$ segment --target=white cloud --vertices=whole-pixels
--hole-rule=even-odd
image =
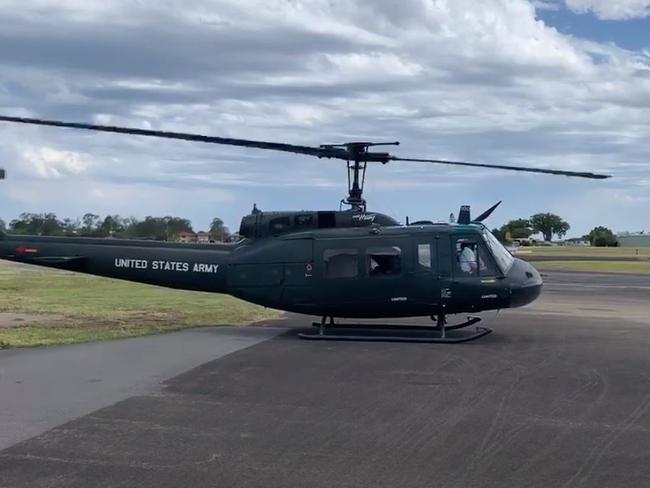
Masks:
[[[0,112],[314,145],[351,140],[401,140],[402,146],[392,149],[397,154],[606,171],[618,175],[613,190],[633,193],[650,179],[650,151],[646,143],[650,129],[650,59],[646,54],[565,35],[536,18],[536,9],[549,7],[549,2],[514,0],[358,0],[218,0],[180,1],[145,2],[9,1],[0,14]],[[183,202],[177,206],[197,220],[217,211],[232,226],[254,200],[266,208],[336,206],[345,189],[345,168],[338,162],[226,147],[2,124],[0,128],[0,158],[29,200],[41,206],[59,198],[55,186],[81,184],[94,191],[62,208],[95,204],[140,209],[160,193]],[[425,200],[430,209],[445,207],[441,214],[420,217],[443,218],[458,205],[476,198],[483,206],[508,195],[524,212],[529,199],[541,210],[553,204],[553,195],[565,191],[569,200],[593,189],[590,182],[411,164],[401,172],[398,165],[370,168],[369,200],[374,209],[391,199],[390,211],[402,216]],[[20,211],[26,206],[25,197],[18,201],[15,186],[10,196],[0,193],[0,208]],[[595,8],[596,2],[570,0],[570,8]],[[208,194],[229,194],[210,208]],[[30,191],[45,178],[59,178],[49,186]],[[390,187],[413,190],[390,195]],[[527,188],[519,194],[516,185]]]
[[[538,10],[548,10],[555,11],[559,10],[560,6],[557,2],[557,0],[531,0],[531,4]]]
[[[650,16],[650,0],[565,0],[567,7],[577,13],[584,13],[591,12],[597,17],[604,20],[623,20],[635,18],[642,18]]]
[[[63,151],[48,147],[27,147],[22,150],[22,157],[24,162],[41,178],[60,178],[63,176],[80,175],[87,171],[91,164],[89,156],[71,151]]]

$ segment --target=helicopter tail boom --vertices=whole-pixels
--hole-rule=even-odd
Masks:
[[[0,259],[16,262],[60,269],[167,287],[223,293],[227,292],[227,272],[231,252],[237,246],[212,244],[199,246],[153,241],[123,241],[115,239],[50,237],[0,234]]]

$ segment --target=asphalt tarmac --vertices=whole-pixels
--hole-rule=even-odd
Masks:
[[[291,315],[287,321],[289,331],[201,365],[167,381],[162,389],[138,394],[70,421],[0,452],[0,487],[106,487],[110,486],[275,487],[637,487],[650,486],[650,320],[647,316],[650,277],[549,273],[542,298],[526,309],[484,314],[485,323],[496,331],[476,342],[456,345],[300,341],[295,333],[309,320]],[[29,399],[48,409],[48,397]],[[58,363],[52,362],[42,377],[54,374]],[[191,357],[191,348],[182,350]]]
[[[0,449],[42,433],[65,422],[135,395],[151,394],[161,390],[163,381],[198,365],[252,345],[276,335],[285,329],[275,328],[255,328],[249,329],[222,327],[221,328],[188,330],[164,335],[68,346],[0,351]]]

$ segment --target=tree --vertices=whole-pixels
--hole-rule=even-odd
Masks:
[[[602,226],[598,226],[591,230],[587,236],[592,246],[604,247],[613,246],[617,246],[617,241],[616,237],[612,231],[608,228]]]
[[[501,227],[500,232],[507,238],[509,235],[510,239],[517,239],[528,238],[533,232],[531,223],[529,219],[516,219],[508,221],[508,223]]]
[[[83,226],[81,230],[82,235],[88,236],[92,236],[98,228],[100,220],[100,216],[92,213],[87,213],[83,215],[82,219]]]
[[[97,235],[101,237],[105,237],[114,236],[124,233],[125,229],[124,223],[122,218],[118,215],[107,215],[97,229]]]
[[[506,236],[502,229],[504,229],[505,225],[500,228],[501,229],[497,228],[492,229],[491,233],[501,242],[506,242]]]
[[[132,226],[130,237],[160,240],[167,240],[167,227],[164,219],[159,217],[147,216],[143,221],[139,221]]]
[[[50,236],[63,235],[64,231],[63,224],[57,217],[54,213],[47,213],[42,216],[41,228],[40,235]]]
[[[126,219],[122,222],[125,228],[125,234],[131,238],[140,238],[160,240],[175,240],[180,232],[186,231],[192,232],[192,226],[190,220],[178,217],[167,216],[163,217],[158,217],[148,216],[142,221],[138,221],[134,218]]]
[[[550,213],[540,213],[532,216],[531,215],[530,222],[533,232],[540,232],[544,237],[544,241],[551,241],[554,234],[557,234],[560,238],[565,235],[570,228],[570,225],[557,215]]]
[[[229,234],[229,230],[224,224],[223,220],[217,217],[212,220],[210,227],[209,233],[211,237],[215,240],[224,241],[228,238]]]
[[[122,235],[127,238],[133,238],[137,237],[137,226],[139,222],[138,218],[131,216],[133,217],[122,218],[122,224],[124,227],[124,231]]]
[[[31,213],[21,213],[18,218],[11,221],[9,225],[12,232],[19,234],[44,235],[48,236],[55,235],[64,235],[64,230],[63,223],[59,221],[54,213],[39,214]]]
[[[78,219],[77,220],[73,220],[69,218],[65,218],[62,222],[63,230],[65,235],[73,236],[79,234],[80,223]]]
[[[167,240],[176,240],[178,236],[181,232],[193,232],[191,221],[188,219],[176,217],[166,216],[164,219],[167,231]]]
[[[6,225],[4,221],[5,220],[0,219],[0,232],[2,232],[6,231]]]

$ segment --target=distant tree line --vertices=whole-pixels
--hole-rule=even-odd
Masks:
[[[492,229],[492,233],[503,242],[512,241],[518,239],[528,239],[531,235],[541,233],[545,241],[551,241],[555,234],[561,239],[568,232],[570,225],[558,215],[551,213],[539,213],[527,218],[513,219],[499,228]],[[603,247],[608,246],[616,246],[617,242],[615,234],[610,229],[600,226],[591,230],[589,234],[582,236],[582,238],[589,241],[591,245]]]
[[[59,218],[53,213],[21,213],[18,218],[10,221],[8,226],[0,218],[0,230],[18,234],[53,236],[107,237],[133,239],[177,240],[182,232],[194,232],[191,221],[185,218],[169,216],[160,217],[148,216],[141,220],[134,217],[122,217],[118,215],[108,215],[103,218],[96,214],[86,213],[79,219]],[[550,241],[556,235],[561,238],[569,231],[570,225],[559,216],[551,213],[539,213],[527,218],[521,218],[512,220],[491,232],[502,242],[510,242],[517,239],[528,239],[532,234],[541,233],[546,241]],[[616,237],[612,230],[599,225],[582,237],[595,246],[617,246]],[[208,232],[212,240],[225,241],[231,236],[222,219],[215,217],[212,221]]]
[[[185,218],[169,216],[160,217],[148,216],[141,220],[134,217],[122,217],[118,215],[108,215],[102,218],[99,214],[86,213],[79,219],[59,218],[53,213],[22,213],[15,219],[11,220],[7,226],[4,221],[0,220],[0,229],[16,234],[57,236],[109,237],[131,239],[177,240],[182,232],[194,232],[191,221]],[[209,233],[213,239],[225,241],[230,235],[229,231],[220,218],[214,218],[209,229]]]

